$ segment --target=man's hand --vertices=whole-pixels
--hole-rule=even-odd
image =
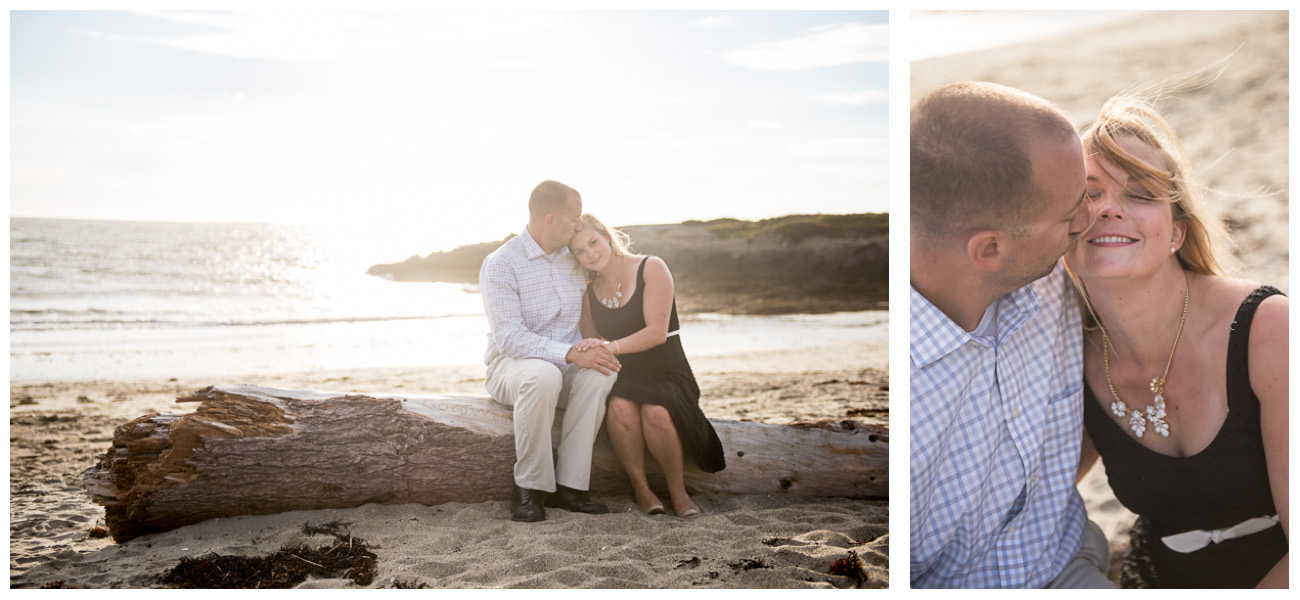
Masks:
[[[566,356],[566,360],[579,366],[597,370],[607,376],[612,372],[618,372],[621,368],[621,364],[613,352],[604,345],[600,345],[584,351],[575,346],[571,347]]]
[[[599,338],[587,338],[582,340],[574,347],[580,352],[584,352],[598,346],[605,345],[607,342]]]

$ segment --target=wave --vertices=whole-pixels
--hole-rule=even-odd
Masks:
[[[53,320],[45,319],[19,320],[13,319],[14,314],[42,315],[47,317],[51,311],[19,311],[11,311],[11,332],[30,331],[59,331],[125,329],[172,329],[222,327],[302,326],[307,325],[420,321],[435,321],[462,318],[484,318],[482,314],[465,313],[434,316],[366,316],[260,319],[242,320],[238,319],[222,320],[169,319],[149,318],[112,318],[64,319]]]

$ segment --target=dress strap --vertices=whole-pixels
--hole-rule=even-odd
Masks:
[[[639,265],[636,277],[637,285],[638,290],[642,289],[644,285],[644,279],[643,274],[645,265],[648,260],[649,256],[644,258]]]
[[[1248,355],[1250,331],[1254,315],[1260,303],[1265,299],[1273,295],[1282,295],[1281,291],[1274,287],[1265,285],[1253,290],[1241,304],[1231,326],[1228,348],[1228,365],[1229,409],[1231,414],[1234,395],[1231,391],[1236,388],[1253,393],[1249,378],[1249,359]]]

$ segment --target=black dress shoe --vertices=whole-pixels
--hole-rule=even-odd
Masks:
[[[547,495],[544,506],[564,509],[573,512],[578,512],[590,514],[604,514],[609,512],[605,505],[589,500],[585,491],[573,489],[557,484],[557,491]]]
[[[545,512],[541,500],[545,493],[541,491],[531,490],[514,485],[510,504],[512,521],[537,522],[545,519]]]

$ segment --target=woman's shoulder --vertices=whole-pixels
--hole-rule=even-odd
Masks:
[[[1287,296],[1280,294],[1272,294],[1253,301],[1256,303],[1250,323],[1250,350],[1252,355],[1262,352],[1275,352],[1280,349],[1285,349],[1288,342],[1288,314],[1289,302]],[[1224,319],[1234,323],[1243,306],[1253,298],[1258,298],[1257,292],[1264,288],[1260,283],[1251,280],[1223,277],[1209,278],[1208,294]]]
[[[1234,318],[1237,311],[1252,295],[1265,286],[1255,281],[1244,279],[1216,276],[1201,276],[1204,283],[1204,292],[1208,305],[1213,306],[1229,314]],[[1286,297],[1281,294],[1275,294],[1265,298],[1260,304],[1259,312],[1271,313],[1277,311],[1272,307],[1281,305],[1285,311]],[[1271,307],[1265,310],[1265,306]]]
[[[642,263],[642,267],[648,276],[651,272],[668,273],[667,263],[657,256],[651,255],[638,255],[634,257],[637,262]]]

